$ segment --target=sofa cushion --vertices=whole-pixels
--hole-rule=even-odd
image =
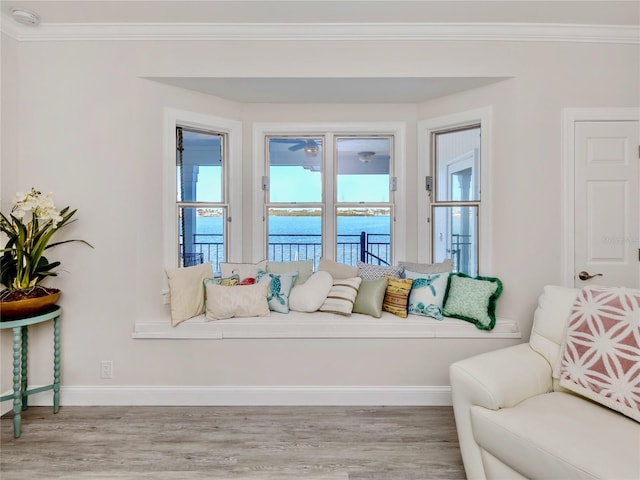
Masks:
[[[571,394],[555,392],[533,397],[511,408],[492,410],[477,406],[471,407],[471,420],[475,439],[480,447],[527,478],[568,479],[596,479],[637,480],[640,476],[640,424],[616,412]]]
[[[535,311],[532,329],[529,341],[531,348],[546,358],[552,368],[556,366],[564,329],[571,309],[579,290],[562,286],[546,285],[538,300],[538,305]],[[553,373],[557,379],[557,371]]]
[[[618,287],[587,286],[583,288],[576,299],[567,323],[567,327],[561,347],[560,385],[628,416],[640,422],[640,290]]]
[[[307,281],[301,285],[294,285],[289,296],[289,302],[290,310],[302,312],[314,312],[319,309],[322,304],[325,300],[333,284],[332,276],[327,271],[318,271],[311,275]]]

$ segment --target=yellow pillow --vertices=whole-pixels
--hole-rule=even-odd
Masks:
[[[400,279],[387,275],[385,275],[388,281],[383,302],[382,309],[395,315],[403,318],[407,318],[408,298],[410,293],[413,280],[411,279]]]

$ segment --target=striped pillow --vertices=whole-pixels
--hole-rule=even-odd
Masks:
[[[355,277],[351,278],[334,280],[333,285],[325,301],[319,309],[319,311],[338,314],[345,316],[350,316],[352,312],[354,303],[362,280],[360,277]]]
[[[407,318],[408,314],[408,299],[411,289],[413,281],[412,279],[400,279],[391,277],[386,275],[388,282],[382,306],[383,310],[391,313],[402,318]]]

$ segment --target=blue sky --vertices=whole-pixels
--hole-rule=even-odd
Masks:
[[[321,174],[304,169],[298,166],[290,167],[277,167],[270,179],[270,196],[271,202],[322,202],[321,183]],[[389,198],[389,175],[340,175],[338,179],[338,202],[387,202]],[[221,167],[200,167],[198,176],[197,201],[220,201],[221,183],[220,179]]]
[[[197,194],[196,199],[184,198],[185,201],[195,200],[217,202],[222,201],[221,194],[221,166],[210,166],[212,159],[220,158],[220,141],[218,136],[209,134],[184,130],[185,159],[191,157],[185,164],[200,164],[197,180]],[[270,189],[270,199],[272,203],[291,202],[322,202],[322,178],[321,173],[305,169],[301,166],[276,166],[271,168]],[[350,174],[338,176],[337,185],[337,202],[389,202],[389,174]]]

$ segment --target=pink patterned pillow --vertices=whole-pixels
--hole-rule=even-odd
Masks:
[[[572,308],[561,348],[560,385],[617,411],[640,422],[640,291],[627,288],[599,287],[585,287],[580,292]]]

